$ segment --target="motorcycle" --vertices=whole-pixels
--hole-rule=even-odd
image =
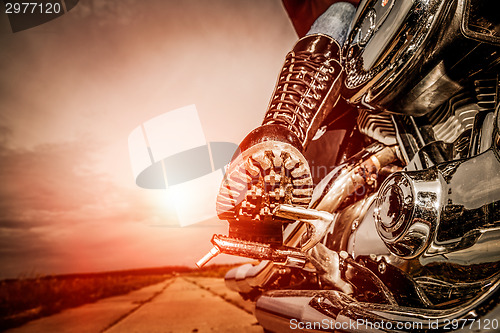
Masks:
[[[345,71],[341,93],[343,98],[355,108],[354,126],[336,127],[344,132],[334,168],[315,187],[308,207],[284,203],[273,208],[272,213],[282,231],[282,239],[260,242],[219,235],[212,237],[213,248],[197,265],[202,266],[217,254],[222,253],[257,259],[260,263],[243,265],[228,272],[225,279],[229,288],[256,302],[255,314],[260,324],[269,332],[292,332],[297,330],[349,332],[448,331],[500,331],[500,80],[500,18],[494,0],[364,0],[358,8],[342,51],[342,61]]]

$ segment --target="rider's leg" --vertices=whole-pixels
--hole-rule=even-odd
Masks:
[[[345,3],[335,3],[313,25],[310,32],[296,44],[286,57],[262,125],[251,132],[240,144],[240,154],[233,159],[226,173],[217,201],[217,208],[219,217],[230,221],[230,236],[245,239],[270,243],[279,243],[281,239],[281,225],[272,219],[272,211],[277,204],[286,203],[307,206],[311,198],[312,190],[312,178],[308,163],[303,154],[325,118],[334,108],[340,96],[341,79],[343,71],[340,61],[341,46],[345,39],[351,19],[355,11],[352,5]]]

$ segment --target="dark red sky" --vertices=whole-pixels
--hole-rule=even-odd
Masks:
[[[163,191],[141,189],[135,185],[130,166],[127,143],[128,134],[143,122],[165,112],[190,104],[197,106],[207,141],[239,142],[245,134],[260,123],[285,55],[297,38],[279,1],[217,0],[213,1],[107,0],[95,1],[93,10],[90,0],[81,0],[75,9],[57,19],[37,27],[16,33],[10,31],[6,17],[0,19],[0,251],[1,277],[14,277],[25,274],[85,272],[179,264],[191,265],[210,248],[211,234],[226,232],[226,222],[210,221],[185,228],[179,228],[174,207]],[[218,261],[236,260],[225,256]]]

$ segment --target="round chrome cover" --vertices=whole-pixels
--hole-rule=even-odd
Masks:
[[[422,253],[429,244],[438,223],[441,192],[441,186],[436,173],[430,170],[414,172],[397,172],[390,176],[380,187],[375,205],[374,216],[377,231],[381,238],[392,253],[403,258],[413,258]]]
[[[405,221],[411,219],[414,203],[414,195],[408,177],[401,173],[397,173],[385,182],[380,189],[376,202],[376,208],[374,213],[376,222],[378,227],[378,231],[382,238],[388,241],[395,241],[403,232]]]

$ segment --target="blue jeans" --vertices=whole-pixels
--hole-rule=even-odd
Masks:
[[[327,35],[334,39],[342,46],[349,32],[350,25],[356,11],[356,9],[352,4],[345,2],[337,2],[329,7],[320,17],[318,17],[311,27],[307,35],[310,35],[319,33]]]

